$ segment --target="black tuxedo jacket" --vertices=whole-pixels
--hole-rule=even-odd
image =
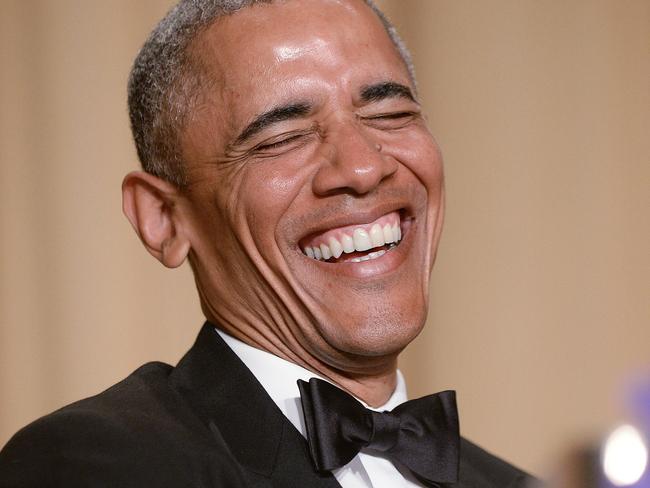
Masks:
[[[204,325],[195,344],[175,368],[159,362],[145,364],[119,383],[98,395],[72,404],[41,418],[18,432],[0,452],[0,488],[93,487],[165,488],[200,487],[261,487],[332,488],[340,486],[332,475],[314,472],[305,439],[284,416],[252,374],[208,323]],[[486,487],[501,488],[525,486],[527,475],[464,440],[461,446],[460,482],[454,488]]]

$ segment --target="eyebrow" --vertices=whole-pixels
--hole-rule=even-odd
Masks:
[[[252,137],[273,124],[291,119],[303,117],[312,111],[312,105],[305,102],[299,102],[297,103],[292,103],[275,107],[257,116],[252,122],[247,125],[235,140],[234,145],[238,145],[243,143]]]
[[[375,102],[391,98],[403,98],[413,102],[417,103],[412,91],[410,88],[399,83],[387,81],[388,82],[382,82],[362,87],[360,94],[361,101],[368,103]]]

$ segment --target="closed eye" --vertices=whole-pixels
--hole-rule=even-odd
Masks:
[[[251,150],[252,153],[259,156],[271,156],[282,151],[292,149],[303,145],[307,136],[314,133],[313,129],[298,131],[282,134],[263,141],[256,145]]]
[[[415,111],[403,111],[399,112],[393,112],[361,117],[362,120],[372,127],[385,130],[389,130],[398,129],[404,127],[420,116],[420,113]]]

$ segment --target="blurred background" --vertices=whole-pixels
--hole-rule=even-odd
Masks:
[[[414,55],[422,97],[432,129],[445,154],[448,198],[446,224],[435,270],[428,327],[401,359],[412,397],[449,387],[458,390],[463,435],[540,476],[573,446],[598,437],[627,415],[620,401],[627,381],[650,366],[650,218],[650,53],[650,3],[646,0],[386,0],[379,2],[399,28]],[[148,33],[171,5],[172,0],[115,0],[97,3],[78,0],[0,0],[0,446],[22,425],[69,402],[101,391],[150,359],[175,363],[191,344],[202,322],[189,267],[168,271],[146,253],[121,212],[121,179],[138,166],[126,114],[126,83],[130,65]]]

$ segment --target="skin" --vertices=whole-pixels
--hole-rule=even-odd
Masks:
[[[321,374],[374,407],[385,403],[395,388],[398,353],[420,332],[426,317],[429,278],[442,225],[443,207],[442,157],[416,102],[395,92],[364,100],[364,88],[388,83],[414,89],[403,63],[376,16],[359,0],[294,0],[247,8],[208,27],[190,48],[207,82],[181,138],[189,183],[183,190],[141,171],[128,174],[123,184],[125,212],[148,250],[166,266],[175,268],[189,256],[205,316],[237,338]],[[398,247],[376,260],[359,263],[324,263],[306,257],[298,243],[308,235],[346,225],[368,223],[398,208],[402,214],[403,239]],[[242,131],[258,116],[273,107],[303,104],[307,112],[269,125],[241,141]]]

